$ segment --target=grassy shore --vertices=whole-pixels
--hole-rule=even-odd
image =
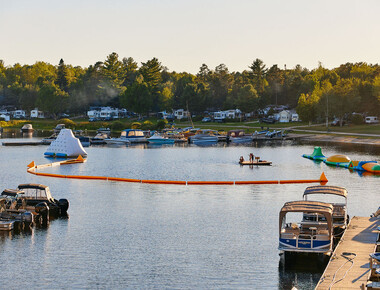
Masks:
[[[260,123],[257,121],[239,122],[230,122],[222,123],[208,122],[208,123],[184,121],[176,121],[174,127],[181,128],[190,127],[228,131],[234,129],[243,129],[248,133],[250,133],[264,129],[293,131],[293,133],[304,134],[318,134],[319,131],[322,134],[335,134],[333,132],[351,134],[349,133],[366,134],[371,134],[380,135],[380,124],[370,125],[366,124],[360,125],[353,125],[330,127],[326,128],[326,126],[316,124],[309,126],[309,124],[300,122],[294,123],[278,123],[272,124]],[[155,129],[158,119],[152,119],[141,121],[134,119],[122,119],[115,121],[104,121],[90,122],[85,118],[72,120],[68,119],[55,120],[49,119],[27,120],[13,120],[8,122],[0,121],[0,126],[6,128],[20,129],[23,125],[28,123],[32,124],[33,128],[39,130],[52,130],[58,124],[65,123],[66,127],[72,129],[94,131],[101,127],[107,127],[111,128],[113,132],[118,132],[124,129],[129,128],[136,122],[141,124],[144,129]]]

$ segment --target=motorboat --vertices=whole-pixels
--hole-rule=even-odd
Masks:
[[[201,129],[203,130],[198,130],[195,135],[189,137],[189,142],[195,144],[210,144],[217,143],[218,141],[218,135],[217,131],[208,129]]]
[[[174,143],[187,142],[187,140],[182,132],[182,131],[177,130],[173,129],[164,129],[162,133],[162,136],[169,138],[174,140]]]
[[[13,193],[9,195],[3,192],[0,198],[0,231],[10,231],[16,228],[27,228],[33,225],[37,217],[39,218],[42,212],[36,212],[38,211],[33,212],[21,207],[20,203],[18,201]],[[44,212],[47,213],[47,211]],[[44,216],[47,217],[47,215]]]
[[[303,195],[303,198],[306,202],[311,195],[316,196],[326,195],[332,196],[336,196],[345,200],[342,202],[329,202],[333,207],[332,220],[334,232],[334,236],[343,234],[343,233],[347,226],[349,218],[347,212],[347,191],[345,188],[336,186],[319,185],[317,186],[311,186],[306,188]],[[305,213],[303,217],[303,222],[326,222],[324,217],[317,213]]]
[[[0,231],[10,231],[14,229],[15,220],[0,220]]]
[[[83,130],[74,130],[73,133],[76,138],[79,139],[80,142],[83,147],[89,147],[91,145],[90,141],[90,137],[84,135],[84,134]]]
[[[232,143],[247,143],[252,142],[253,138],[251,134],[245,134],[245,131],[243,130],[231,130],[227,133],[228,139],[228,141]]]
[[[54,133],[58,135],[62,129],[65,129],[65,124],[57,124],[55,128],[54,129]]]
[[[268,131],[265,135],[266,137],[271,138],[278,137],[282,137],[284,136],[283,131],[284,130],[273,130],[272,132]]]
[[[90,138],[90,141],[91,145],[107,144],[105,140],[109,138],[109,134],[100,132],[101,133],[99,133],[94,137]]]
[[[138,129],[126,129],[121,132],[121,136],[119,138],[115,138],[105,139],[106,144],[113,144],[132,143],[146,143],[148,142],[146,137],[145,136],[143,131]]]
[[[42,144],[49,145],[54,141],[57,139],[58,134],[54,133],[50,136],[42,139],[41,142]]]
[[[48,186],[41,184],[37,184],[29,183],[27,184],[20,184],[17,189],[18,191],[17,196],[20,200],[24,200],[25,202],[26,209],[34,209],[38,205],[42,203],[46,203],[49,209],[49,215],[55,217],[66,216],[69,206],[69,201],[66,199],[60,199],[58,200],[52,197],[50,190]]]
[[[313,253],[318,254],[331,255],[333,248],[333,212],[334,208],[331,204],[322,202],[301,200],[303,201],[298,201],[286,202],[280,211],[279,218],[279,250],[286,254],[303,253]],[[317,215],[321,217],[321,219],[317,221],[301,220],[299,223],[286,220],[289,213],[300,213],[310,215]]]
[[[161,135],[159,134],[154,134],[153,136],[147,139],[149,143],[154,144],[160,145],[161,144],[174,144],[175,140]]]
[[[102,133],[106,133],[104,134],[110,135],[111,133],[111,129],[109,128],[102,127],[96,130],[97,134]]]
[[[78,138],[83,147],[89,147],[91,145],[90,138],[91,137],[85,136],[80,136],[76,137]]]
[[[34,131],[33,126],[32,128],[32,124],[24,124],[21,129],[21,133],[33,133]]]

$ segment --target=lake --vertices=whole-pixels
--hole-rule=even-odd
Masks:
[[[33,161],[40,165],[56,161],[44,157],[47,146],[32,146],[14,147],[2,146],[0,150],[1,184],[3,188],[15,188],[22,183],[41,183],[49,186],[55,199],[66,198],[70,201],[69,218],[53,220],[46,229],[34,228],[31,232],[18,234],[0,233],[0,258],[3,263],[1,289],[28,288],[180,288],[289,289],[294,285],[300,289],[314,288],[322,273],[320,269],[284,269],[279,267],[278,234],[278,213],[285,201],[301,200],[304,189],[311,184],[257,185],[164,185],[51,178],[31,175],[26,172],[26,165]],[[113,147],[103,146],[85,148],[88,154],[88,162],[45,169],[43,172],[79,175],[93,175],[145,179],[176,180],[251,180],[318,179],[323,171],[329,180],[328,185],[344,186],[348,191],[348,211],[350,216],[368,216],[378,208],[380,176],[362,176],[346,169],[331,167],[300,157],[305,153],[312,153],[314,145],[300,145],[294,142],[280,142],[232,146],[221,143],[215,146],[203,147],[187,144],[153,147],[145,145]],[[324,144],[322,148],[324,155],[345,154],[353,160],[380,160],[380,150],[355,146],[340,146]],[[251,152],[256,156],[273,162],[273,166],[248,168],[238,165],[238,158],[243,155],[246,160]],[[21,141],[17,138],[2,141]]]

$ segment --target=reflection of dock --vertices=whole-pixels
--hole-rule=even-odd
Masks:
[[[361,289],[362,285],[366,285],[370,273],[369,264],[369,254],[375,252],[376,244],[378,237],[378,226],[380,226],[380,219],[373,217],[374,218],[364,217],[353,217],[350,222],[348,227],[337,246],[319,282],[316,289]]]
[[[253,136],[253,141],[266,141],[291,140],[298,140],[307,136],[309,135],[290,134],[285,135],[287,136],[275,137],[268,137],[264,135],[261,135]]]

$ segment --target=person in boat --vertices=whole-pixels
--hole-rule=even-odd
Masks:
[[[254,161],[254,157],[253,153],[250,153],[249,158],[250,163],[252,163]]]
[[[244,157],[242,156],[241,155],[239,161],[240,163],[244,162]]]

